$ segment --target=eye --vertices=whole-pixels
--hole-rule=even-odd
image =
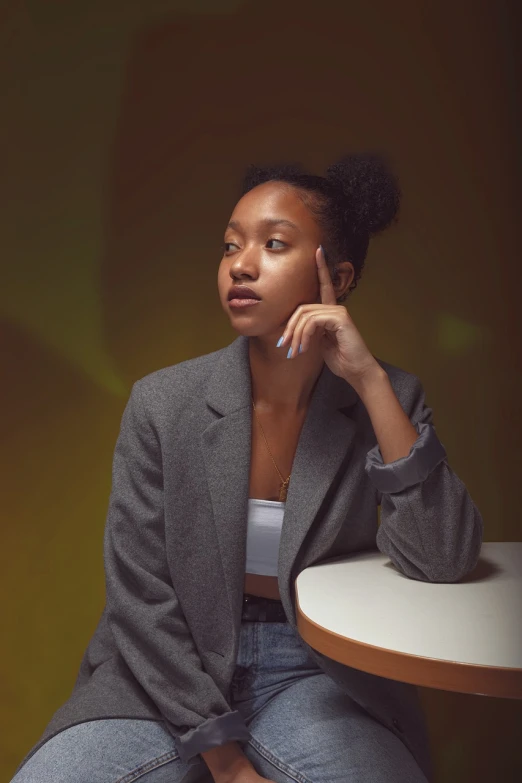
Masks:
[[[226,242],[221,245],[221,249],[224,253],[228,252],[227,247],[231,245],[237,248],[238,247],[235,243],[231,242]],[[267,242],[267,243],[272,242],[279,242],[281,245],[286,246],[286,243],[281,240],[279,240],[275,238],[270,238]]]

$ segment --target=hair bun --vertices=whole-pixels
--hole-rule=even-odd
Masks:
[[[355,232],[373,235],[380,232],[392,223],[399,210],[401,193],[397,177],[390,169],[385,158],[376,153],[355,153],[346,155],[328,167],[326,174],[327,180],[336,188],[342,191],[346,199],[347,213],[346,217]]]

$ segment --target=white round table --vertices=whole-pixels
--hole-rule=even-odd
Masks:
[[[522,699],[522,542],[483,542],[479,564],[459,583],[429,583],[411,579],[399,572],[387,557],[378,551],[368,551],[330,560],[307,568],[296,578],[297,625],[300,635],[312,648],[341,663],[373,674],[422,686],[452,691],[518,699]]]

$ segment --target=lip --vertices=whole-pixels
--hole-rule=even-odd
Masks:
[[[242,299],[246,299],[259,301],[261,298],[254,290],[247,286],[243,285],[233,285],[229,291],[228,296],[228,301]]]
[[[257,299],[237,298],[233,298],[228,301],[228,305],[233,308],[243,308],[251,306],[259,303],[261,300]]]

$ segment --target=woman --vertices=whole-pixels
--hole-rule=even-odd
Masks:
[[[106,606],[83,659],[71,697],[55,714],[41,738],[20,765],[13,783],[62,782],[114,783],[213,780],[219,783],[268,781],[425,783],[431,776],[428,738],[416,687],[345,667],[310,648],[297,634],[294,583],[300,571],[319,560],[377,547],[410,579],[456,582],[476,565],[482,541],[483,520],[461,481],[449,467],[418,378],[373,356],[342,303],[360,278],[370,237],[395,220],[400,196],[397,180],[377,155],[347,155],[330,167],[325,178],[304,173],[298,166],[250,167],[226,231],[218,278],[219,299],[239,337],[224,349],[157,371],[135,383],[123,417],[114,457],[112,488],[105,534]]]

